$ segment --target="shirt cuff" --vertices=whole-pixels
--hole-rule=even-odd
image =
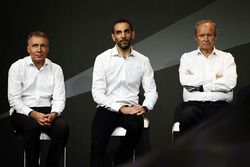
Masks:
[[[59,116],[61,115],[61,112],[57,109],[53,107],[52,106],[51,112],[56,112],[58,117]]]
[[[144,101],[142,105],[143,106],[147,107],[149,111],[153,110],[153,105],[150,105],[150,103]]]
[[[21,111],[21,113],[27,116],[29,116],[29,113],[34,110],[32,110],[32,109],[26,106],[24,106]]]
[[[111,111],[115,112],[119,112],[120,108],[124,105],[122,104],[116,103],[112,103],[110,107]]]

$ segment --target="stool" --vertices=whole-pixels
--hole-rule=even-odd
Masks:
[[[43,141],[49,141],[50,139],[50,138],[45,132],[41,132],[40,136],[40,140]],[[64,148],[63,161],[63,167],[66,167],[66,147]],[[26,167],[26,158],[25,149],[24,152],[24,167]],[[15,130],[13,130],[15,135],[20,136],[22,135],[20,134]],[[40,163],[41,156],[39,159],[39,165]]]
[[[126,135],[126,129],[122,127],[116,127],[112,133],[111,136],[114,137],[122,137]],[[144,128],[149,128],[149,119],[145,117],[144,118]],[[133,152],[133,163],[135,163],[135,160],[136,156],[135,158],[136,153],[135,155],[135,149]]]
[[[180,127],[180,123],[179,122],[175,122],[173,125],[172,130],[172,140],[173,142],[175,138],[178,137],[180,130],[179,125]]]

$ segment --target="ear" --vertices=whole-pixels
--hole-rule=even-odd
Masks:
[[[196,42],[197,44],[197,36],[195,34],[194,39]]]
[[[115,42],[115,36],[112,32],[111,36],[113,41]]]
[[[28,45],[27,48],[27,52],[30,53],[30,50]]]
[[[135,31],[132,31],[132,39],[136,38],[135,37]]]

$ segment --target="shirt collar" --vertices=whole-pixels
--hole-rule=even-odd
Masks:
[[[112,48],[112,52],[111,55],[114,56],[120,56],[121,57],[121,55],[119,55],[119,53],[117,49],[117,45],[116,45]],[[131,46],[131,52],[129,56],[130,58],[130,56],[134,57],[136,55],[135,51]]]
[[[218,51],[214,46],[214,48],[211,54],[209,55],[219,55],[217,53]],[[198,48],[197,51],[197,55],[203,55],[201,51],[200,52],[200,48]]]
[[[31,56],[30,54],[28,60],[27,58],[28,65],[34,65],[35,67],[35,65],[32,60]],[[43,66],[47,66],[49,62],[47,58],[46,57],[45,62]]]

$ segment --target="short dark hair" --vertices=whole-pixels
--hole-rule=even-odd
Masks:
[[[129,21],[125,19],[118,19],[120,20],[116,20],[113,24],[112,29],[112,34],[114,34],[114,28],[116,24],[121,23],[128,23],[130,27],[131,31],[134,31],[133,26],[130,21]]]
[[[213,25],[215,30],[215,37],[217,34],[217,27],[216,23],[209,19],[203,19],[205,20],[201,20],[196,23],[195,28],[195,33],[194,31],[196,37],[196,35],[198,26],[205,23],[209,23]]]
[[[28,37],[27,42],[31,39],[32,36],[37,36],[47,38],[49,42],[49,37],[48,36],[45,32],[39,31],[34,31],[30,33],[29,33]]]

